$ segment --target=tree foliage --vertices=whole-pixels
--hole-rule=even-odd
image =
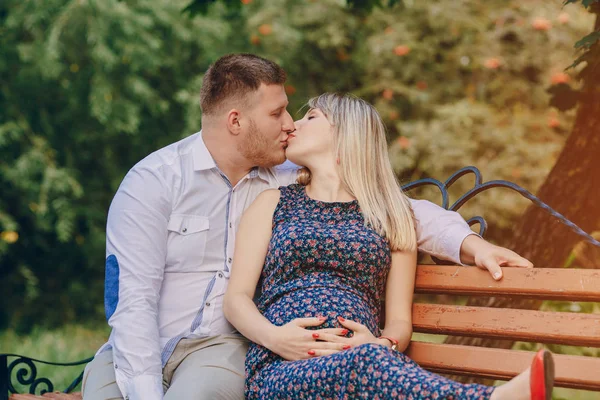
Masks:
[[[150,152],[201,129],[198,93],[204,70],[222,54],[243,51],[257,53],[280,63],[290,74],[286,89],[294,112],[311,96],[327,91],[351,91],[375,104],[388,125],[392,162],[403,180],[432,176],[443,179],[458,168],[472,163],[480,168],[487,179],[511,179],[535,192],[554,162],[573,121],[573,112],[561,113],[549,106],[551,91],[561,87],[577,92],[576,75],[586,63],[564,72],[575,56],[571,45],[588,33],[591,19],[581,7],[563,6],[561,2],[446,0],[435,2],[399,1],[238,1],[140,0],[135,2],[84,0],[8,0],[0,4],[0,265],[2,300],[0,324],[26,329],[37,323],[59,324],[67,321],[102,318],[105,217],[111,199],[126,171]],[[515,203],[515,195],[496,192],[467,207],[465,216],[484,210],[499,240],[525,206]]]

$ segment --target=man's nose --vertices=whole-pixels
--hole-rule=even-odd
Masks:
[[[294,122],[293,119],[289,113],[289,112],[286,111],[286,115],[284,123],[282,128],[285,132],[290,133],[296,130],[296,127]]]

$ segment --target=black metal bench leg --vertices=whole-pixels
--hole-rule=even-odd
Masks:
[[[8,371],[8,357],[5,355],[0,355],[0,400],[8,400],[8,384],[9,380]]]

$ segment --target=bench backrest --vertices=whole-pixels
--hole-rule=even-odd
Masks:
[[[468,306],[415,303],[413,307],[413,328],[415,332],[503,339],[550,344],[600,347],[600,315],[569,312],[556,312]],[[429,294],[511,297],[573,301],[600,302],[600,270],[574,269],[537,269],[503,268],[504,278],[499,282],[494,281],[487,272],[474,267],[421,265],[417,269],[415,292]],[[428,343],[413,341],[406,353],[422,366],[435,372],[507,380],[518,374],[529,366],[533,356],[531,352],[457,345]],[[556,371],[556,386],[600,391],[600,359],[585,356],[555,355]]]

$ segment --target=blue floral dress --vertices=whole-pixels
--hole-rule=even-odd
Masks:
[[[280,188],[281,196],[273,217],[273,232],[261,277],[258,308],[271,323],[281,326],[296,318],[324,316],[329,319],[318,328],[339,328],[338,316],[356,321],[368,327],[375,336],[380,336],[379,321],[380,303],[391,261],[389,245],[384,238],[365,225],[358,202],[321,202],[308,197],[303,186],[292,185]],[[286,361],[262,346],[251,343],[246,360],[246,398],[254,399],[488,399],[494,388],[475,384],[467,385],[455,382],[422,369],[405,355],[381,345],[366,344],[328,356],[318,357],[297,361]]]

